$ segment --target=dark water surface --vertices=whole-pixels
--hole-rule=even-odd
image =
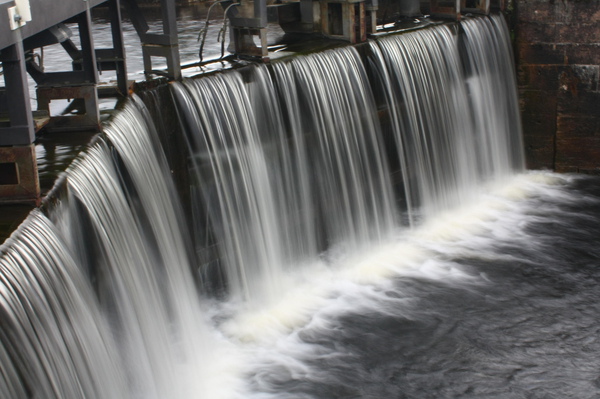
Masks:
[[[315,315],[307,326],[276,342],[280,353],[267,362],[269,371],[255,374],[255,390],[272,393],[266,397],[314,398],[600,398],[600,308],[597,303],[600,293],[600,179],[593,177],[529,174],[509,196],[489,198],[483,210],[471,209],[457,220],[455,231],[434,231],[427,228],[409,234],[409,241],[426,250],[428,255],[418,260],[388,259],[396,268],[398,275],[377,284],[346,289]],[[514,195],[526,197],[515,201]]]

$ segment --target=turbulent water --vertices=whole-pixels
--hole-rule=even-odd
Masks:
[[[600,393],[598,281],[600,182],[597,178],[524,171],[512,64],[507,32],[501,17],[469,19],[456,26],[442,25],[402,35],[378,39],[360,50],[345,48],[171,85],[187,147],[180,151],[189,164],[190,214],[185,214],[148,108],[133,98],[106,128],[105,133],[63,174],[61,194],[31,215],[3,246],[0,261],[0,397],[13,398],[314,398],[597,397]],[[213,296],[206,267],[216,268],[223,279],[218,296]],[[219,262],[199,264],[197,260],[208,247],[219,252]]]
[[[343,260],[343,270],[314,275],[315,280],[284,306],[284,310],[297,307],[306,312],[301,326],[286,329],[287,315],[276,308],[268,315],[260,314],[242,324],[250,327],[255,342],[252,348],[253,388],[259,398],[593,398],[600,396],[599,361],[597,356],[600,350],[597,298],[600,293],[599,245],[600,179],[579,176],[559,176],[548,173],[530,173],[521,175],[457,209],[398,237],[395,242],[357,258]]]

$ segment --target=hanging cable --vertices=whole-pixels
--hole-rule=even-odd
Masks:
[[[216,1],[210,5],[208,9],[204,28],[200,30],[197,41],[201,42],[200,43],[199,52],[199,61],[202,62],[203,58],[203,48],[205,43],[208,30],[210,21],[210,13],[213,7],[217,4],[227,2],[232,0],[219,0],[221,1]]]
[[[224,20],[223,25],[220,31],[219,32],[217,40],[221,42],[221,60],[224,56],[225,48],[224,49],[225,45],[227,26],[229,21],[227,17],[227,13],[232,6],[237,6],[240,4],[238,3],[232,3],[225,9],[224,14]]]

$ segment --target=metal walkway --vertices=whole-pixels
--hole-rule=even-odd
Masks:
[[[58,6],[46,0],[0,0],[0,59],[5,86],[0,88],[0,202],[22,202],[39,204],[40,196],[34,145],[36,131],[29,92],[28,75],[36,82],[37,112],[46,115],[46,120],[59,125],[62,130],[100,130],[100,122],[98,92],[99,69],[115,71],[117,77],[116,96],[128,96],[128,84],[121,21],[121,6],[128,10],[142,43],[145,70],[152,70],[152,58],[161,57],[166,58],[169,78],[179,79],[181,75],[178,47],[174,0],[161,0],[163,16],[163,32],[151,34],[142,13],[138,9],[136,0],[61,0]],[[109,11],[113,46],[109,48],[95,48],[92,35],[91,10],[97,7],[106,7]],[[70,62],[65,62],[65,71],[46,72],[32,50],[59,43],[63,47]],[[78,114],[66,116],[52,116],[50,110],[50,101],[61,99],[77,100]],[[78,41],[71,40],[71,24],[76,24],[79,37]]]

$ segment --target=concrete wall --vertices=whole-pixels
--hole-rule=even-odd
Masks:
[[[599,84],[600,62],[600,0],[515,0],[514,24],[518,78],[528,167],[534,169],[547,168],[562,172],[579,172],[600,174],[600,89]]]

